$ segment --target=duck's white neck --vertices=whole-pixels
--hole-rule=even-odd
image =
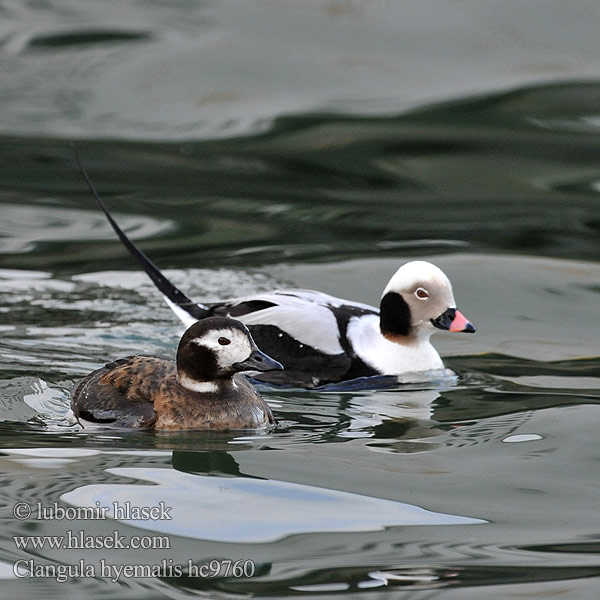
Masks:
[[[379,327],[379,318],[375,314],[353,319],[349,322],[347,334],[357,354],[364,362],[383,374],[390,375],[399,375],[407,373],[435,370],[445,368],[438,353],[430,342],[430,336],[434,332],[425,327],[415,331],[415,336],[392,341],[381,334]]]

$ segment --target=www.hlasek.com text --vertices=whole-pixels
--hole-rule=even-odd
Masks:
[[[65,535],[27,536],[13,536],[14,545],[20,550],[65,549],[171,549],[169,536],[163,535],[148,535],[127,537],[114,530],[110,535],[90,535],[81,530],[76,531],[66,530]]]

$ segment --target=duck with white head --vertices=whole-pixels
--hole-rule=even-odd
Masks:
[[[429,339],[436,329],[457,332],[474,333],[476,328],[457,310],[450,280],[437,266],[425,261],[411,261],[400,267],[384,289],[379,308],[348,300],[340,299],[318,291],[298,289],[285,289],[207,303],[194,302],[168,280],[160,270],[122,231],[104,204],[79,161],[84,178],[109,222],[129,252],[145,271],[162,294],[168,305],[186,326],[212,316],[234,317],[246,325],[259,347],[282,364],[285,370],[254,374],[257,379],[276,384],[310,388],[374,375],[403,375],[443,369],[444,364]]]

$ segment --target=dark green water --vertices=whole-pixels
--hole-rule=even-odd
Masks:
[[[598,10],[583,2],[571,2],[568,14],[544,12],[542,2],[512,7],[510,16],[492,3],[400,3],[375,10],[360,2],[271,3],[61,2],[1,4],[0,165],[0,461],[1,473],[0,596],[10,598],[345,598],[477,599],[486,598],[597,598],[600,574],[598,405],[600,400],[600,100]],[[64,418],[73,381],[108,360],[136,352],[173,353],[182,329],[145,276],[138,272],[88,195],[68,142],[73,139],[92,178],[123,228],[190,297],[203,301],[293,284],[376,305],[390,276],[403,261],[419,257],[436,263],[450,276],[459,308],[479,327],[476,336],[438,334],[433,341],[459,379],[431,380],[384,390],[336,391],[262,390],[283,427],[273,433],[241,436],[214,433],[86,432],[70,425]],[[93,536],[163,536],[169,547],[137,549],[18,548],[13,536],[66,536],[68,531]],[[78,508],[104,505],[169,506],[171,519],[135,521],[34,518],[38,507]],[[246,565],[249,576],[192,576],[211,560]],[[88,566],[86,574],[26,577],[31,561],[39,565]]]

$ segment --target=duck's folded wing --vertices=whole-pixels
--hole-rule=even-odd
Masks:
[[[377,310],[373,307],[340,299],[313,290],[291,289],[257,294],[244,298],[233,299],[210,305],[213,314],[225,314],[238,319],[250,327],[262,325],[272,326],[301,344],[308,346],[323,354],[333,356],[349,351],[345,346],[345,331],[350,317],[366,314],[377,314]]]
[[[290,289],[256,294],[246,297],[226,300],[209,305],[213,314],[228,315],[238,319],[248,326],[256,343],[261,349],[284,365],[284,371],[262,373],[252,376],[257,379],[280,385],[297,385],[303,387],[313,387],[324,383],[373,374],[372,370],[362,363],[355,355],[351,340],[346,337],[349,319],[377,313],[375,307],[347,301],[312,290]]]
[[[110,363],[93,372],[78,383],[74,389],[72,396],[72,409],[79,420],[119,427],[147,428],[152,426],[156,418],[153,401],[158,381],[174,372],[174,364],[168,360],[144,356],[130,356]]]

